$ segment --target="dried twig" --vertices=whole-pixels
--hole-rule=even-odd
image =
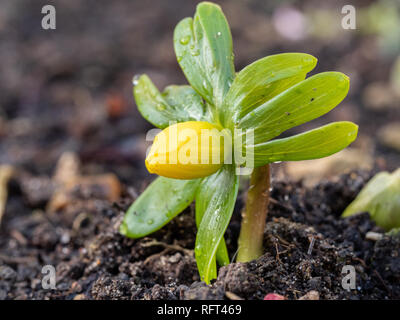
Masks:
[[[231,300],[244,300],[244,299],[232,292],[228,291],[226,291],[225,294],[226,297]]]
[[[275,205],[277,205],[291,212],[294,212],[295,211],[293,207],[290,204],[288,205],[283,204],[277,200],[271,197],[270,197],[269,201]]]
[[[0,255],[0,260],[2,260],[7,264],[28,264],[33,262],[37,259],[36,258],[32,256],[18,257],[14,257],[1,254]]]
[[[151,255],[145,259],[144,263],[145,265],[150,262],[150,261],[167,253],[167,252],[174,251],[179,251],[189,255],[189,256],[193,256],[193,250],[187,249],[180,246],[176,244],[169,244],[155,240],[154,240],[141,244],[142,247],[160,246],[164,247],[164,250],[158,253]]]
[[[155,240],[154,240],[141,244],[142,247],[161,246],[167,249],[172,250],[183,252],[189,255],[193,256],[193,250],[188,249],[184,248],[179,245],[175,244],[169,244]]]
[[[307,254],[310,255],[312,254],[312,252],[314,245],[315,241],[315,237],[313,236],[312,235],[310,242],[309,248],[308,249]]]

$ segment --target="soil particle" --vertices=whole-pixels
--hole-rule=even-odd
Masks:
[[[184,294],[184,299],[187,300],[220,300],[224,299],[224,294],[225,294],[224,290],[222,286],[218,286],[212,285],[213,286],[208,286],[203,282],[194,282],[190,287]]]
[[[258,287],[257,283],[260,279],[249,269],[249,264],[243,263],[234,263],[227,266],[221,268],[219,272],[217,281],[217,285],[222,287],[226,291],[232,292],[241,297],[244,297],[245,295],[254,294]]]
[[[320,292],[313,290],[309,292],[303,296],[298,299],[300,300],[319,300],[319,293]]]
[[[17,276],[17,274],[14,269],[6,265],[2,265],[4,266],[0,266],[0,280],[3,280],[11,282],[11,283],[15,281]]]
[[[399,286],[400,282],[400,236],[396,236],[394,237],[386,237],[376,242],[373,251],[372,257],[370,258],[371,264],[370,268],[381,283],[380,287],[383,287],[388,293],[388,297],[394,297],[398,299],[400,298]]]
[[[119,279],[114,279],[108,276],[104,275],[97,279],[93,285],[91,292],[93,298],[101,300],[114,299],[121,299],[125,300],[136,296],[139,291],[133,280]]]

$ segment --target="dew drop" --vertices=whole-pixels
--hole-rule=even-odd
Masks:
[[[138,85],[140,76],[142,75],[138,74],[134,76],[132,80],[132,82],[133,86],[134,86]]]
[[[338,87],[341,88],[346,88],[344,87],[348,86],[348,80],[347,80],[348,78],[347,77],[343,77],[339,80]]]
[[[157,106],[157,110],[162,111],[163,111],[167,108],[162,104],[158,104]]]
[[[188,36],[185,36],[180,39],[180,43],[183,45],[185,45],[189,43],[191,37],[189,36],[191,35],[186,35]]]
[[[314,60],[310,57],[307,57],[303,58],[303,63],[306,64],[311,64],[313,61]]]
[[[223,34],[221,32],[217,32],[217,37],[219,37]]]
[[[152,225],[154,222],[154,220],[153,219],[149,219],[147,222],[148,225]]]

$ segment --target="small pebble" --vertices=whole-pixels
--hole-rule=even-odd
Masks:
[[[6,265],[2,265],[4,266],[0,266],[0,279],[2,280],[15,281],[16,277],[17,277],[17,273],[10,267]]]
[[[371,231],[370,231],[366,233],[365,238],[367,240],[378,241],[382,239],[383,238],[383,234]]]
[[[319,300],[319,292],[314,290],[310,291],[303,296],[298,299],[300,300]]]

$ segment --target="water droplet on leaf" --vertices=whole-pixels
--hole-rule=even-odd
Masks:
[[[305,57],[304,59],[303,57],[303,63],[306,64],[311,64],[313,62],[313,58],[309,57]]]
[[[132,80],[132,82],[133,86],[134,86],[138,85],[139,81],[139,79],[141,75],[137,74],[139,75],[135,75]]]
[[[162,104],[158,104],[157,106],[157,110],[162,111],[163,111],[167,108]]]
[[[186,35],[188,36],[185,36],[180,39],[180,43],[183,45],[185,45],[189,43],[191,37],[189,36],[191,35]]]

